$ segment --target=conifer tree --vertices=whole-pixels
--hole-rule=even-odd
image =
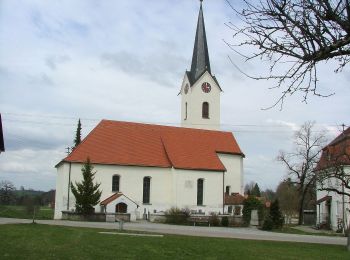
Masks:
[[[278,229],[282,227],[284,222],[284,219],[282,215],[279,206],[279,202],[277,198],[272,204],[271,202],[270,213],[271,214],[269,214],[273,223],[273,227]]]
[[[81,122],[79,118],[76,132],[76,135],[74,141],[74,147],[73,149],[77,147],[80,144],[81,140],[81,129],[82,131]]]
[[[257,197],[261,197],[261,194],[260,189],[257,183],[256,183],[251,191],[251,194],[249,195],[253,195]]]
[[[94,176],[96,172],[93,172],[93,168],[88,157],[86,162],[83,166],[81,170],[82,171],[83,179],[80,183],[75,182],[74,186],[71,182],[71,188],[72,192],[75,197],[76,201],[76,211],[85,215],[90,214],[94,212],[94,206],[98,204],[100,200],[101,194],[102,193],[99,189],[100,184],[94,184]]]

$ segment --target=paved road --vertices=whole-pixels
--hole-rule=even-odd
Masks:
[[[233,238],[241,239],[260,240],[285,241],[293,242],[314,243],[323,244],[346,245],[348,239],[344,237],[319,236],[313,235],[306,235],[288,234],[262,231],[254,228],[235,228],[213,227],[203,227],[185,226],[161,224],[145,222],[134,222],[132,223],[124,223],[124,229],[132,231],[142,231],[166,234],[186,235],[208,237]],[[37,223],[41,224],[65,226],[97,228],[106,229],[118,229],[118,223],[94,222],[64,221],[65,220],[38,220]],[[31,220],[20,219],[0,218],[0,224],[31,223]]]

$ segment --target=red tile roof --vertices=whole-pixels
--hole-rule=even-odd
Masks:
[[[118,198],[124,195],[122,194],[124,193],[116,193],[112,195],[101,202],[100,201],[100,205],[106,205]]]
[[[70,155],[66,157],[63,161],[70,162],[85,162],[88,156],[92,163],[99,164],[148,166],[168,168],[172,167],[182,169],[191,169],[221,171],[226,170],[216,153],[236,154],[244,156],[231,132],[175,127],[106,120],[102,120]]]
[[[321,170],[330,167],[338,166],[343,165],[350,165],[350,128],[348,128],[338,136],[329,144],[324,148],[323,149],[322,154],[320,160],[317,165],[316,170]]]
[[[230,195],[225,194],[225,205],[243,205],[243,203],[246,198],[245,197],[238,193],[233,193]]]

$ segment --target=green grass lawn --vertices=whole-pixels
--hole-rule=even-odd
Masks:
[[[27,212],[24,206],[8,206],[0,205],[0,217],[15,218],[32,219],[33,215],[28,213]],[[36,219],[53,219],[54,211],[52,208],[46,207],[40,207],[40,211],[36,213]]]
[[[350,259],[350,255],[343,246],[324,245],[282,242],[261,241],[230,239],[167,235],[163,237],[138,237],[100,234],[98,229],[64,227],[33,224],[23,224],[19,225],[0,225],[0,259],[266,259]]]

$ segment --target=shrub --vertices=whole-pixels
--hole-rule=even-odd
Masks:
[[[212,213],[209,219],[209,222],[211,226],[219,226],[220,222],[220,219],[219,219],[217,214],[213,213]]]
[[[270,215],[267,215],[264,220],[263,227],[262,225],[262,230],[264,230],[269,231],[273,229],[274,224],[272,219]]]
[[[166,223],[175,224],[186,224],[189,216],[189,211],[186,209],[181,209],[174,207],[173,206],[170,210],[166,211],[165,218],[166,216]]]
[[[229,220],[227,216],[223,216],[225,217],[222,217],[221,224],[222,226],[227,227],[228,227],[229,223]]]

